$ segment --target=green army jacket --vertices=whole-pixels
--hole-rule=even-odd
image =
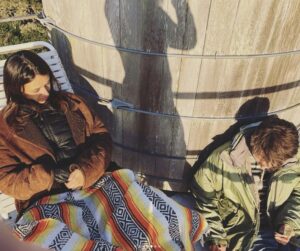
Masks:
[[[194,176],[194,178],[191,189],[196,199],[199,210],[206,217],[207,221],[211,228],[211,232],[206,241],[210,243],[227,245],[228,250],[248,251],[260,227],[259,218],[259,204],[258,193],[252,177],[249,173],[247,166],[251,160],[245,158],[243,164],[234,162],[232,155],[233,151],[238,151],[239,159],[243,159],[244,149],[239,149],[239,146],[243,144],[244,137],[240,137],[237,143],[228,142],[216,149],[200,167]],[[289,241],[300,248],[300,173],[299,150],[298,155],[293,161],[274,173],[270,181],[268,198],[267,203],[267,214],[275,232],[283,224],[287,224],[293,228],[295,236]]]

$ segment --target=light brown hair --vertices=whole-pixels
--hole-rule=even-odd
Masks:
[[[256,129],[251,136],[250,141],[250,145],[251,151],[253,155],[259,156],[269,165],[267,166],[274,170],[279,169],[284,163],[288,159],[296,155],[298,150],[299,142],[299,137],[297,129],[294,124],[287,121],[274,116],[270,116],[265,119]]]

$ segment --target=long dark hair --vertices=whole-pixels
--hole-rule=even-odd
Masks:
[[[50,100],[54,93],[54,86],[58,86],[55,78],[50,68],[46,62],[39,56],[35,53],[27,50],[23,50],[15,53],[9,56],[5,63],[3,73],[3,77],[4,89],[7,101],[7,103],[12,102],[19,104],[28,102],[23,95],[22,90],[23,86],[28,83],[32,81],[37,75],[48,75],[50,79]]]

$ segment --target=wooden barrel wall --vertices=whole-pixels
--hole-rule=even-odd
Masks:
[[[134,105],[134,108],[156,114],[145,114],[117,109],[111,109],[112,126],[111,131],[115,144],[113,158],[121,166],[135,170],[147,182],[160,188],[182,191],[186,189],[189,182],[188,178],[198,154],[210,150],[217,141],[225,138],[236,129],[236,125],[243,124],[242,117],[253,117],[268,113],[276,113],[280,117],[300,125],[300,95],[300,53],[284,53],[300,50],[300,0],[272,0],[268,1],[228,0],[82,0],[75,1],[61,0],[42,0],[46,15],[54,21],[62,30],[52,29],[52,41],[58,49],[72,82],[79,87],[88,88],[105,99],[116,98]]]

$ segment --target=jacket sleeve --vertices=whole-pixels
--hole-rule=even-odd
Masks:
[[[86,108],[89,114],[84,114],[87,120],[89,135],[86,140],[83,144],[79,146],[79,155],[75,158],[74,165],[70,165],[72,170],[72,167],[80,169],[83,173],[85,177],[85,183],[83,188],[87,188],[94,184],[104,173],[108,166],[111,160],[112,142],[111,136],[101,120],[87,105]]]
[[[203,214],[207,221],[210,228],[210,234],[205,240],[207,244],[214,244],[227,245],[226,233],[222,224],[222,220],[219,214],[218,209],[218,191],[217,182],[221,183],[221,181],[217,181],[218,178],[222,180],[221,171],[217,166],[212,164],[208,158],[200,167],[194,176],[191,188],[193,194],[196,199],[198,210]]]
[[[0,191],[8,195],[13,197],[18,200],[28,200],[34,195],[40,192],[51,189],[53,182],[53,173],[50,168],[41,163],[52,163],[53,161],[47,159],[47,156],[39,158],[35,162],[30,165],[20,162],[16,156],[3,144],[0,143]]]
[[[281,225],[287,225],[291,227],[295,233],[296,236],[299,240],[300,234],[300,177],[298,176],[293,178],[297,179],[296,185],[295,186],[291,194],[285,203],[278,209],[276,214],[275,217],[275,231],[279,231],[278,230]],[[292,238],[291,241],[292,243],[294,238]],[[298,244],[300,244],[299,241],[298,239]],[[282,233],[285,234],[287,233]]]

